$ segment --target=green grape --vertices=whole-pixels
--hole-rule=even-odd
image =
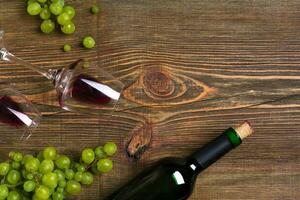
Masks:
[[[55,192],[52,194],[52,199],[55,200],[63,200],[64,198],[64,197],[63,193]]]
[[[115,154],[117,150],[117,145],[114,143],[112,142],[108,142],[104,145],[103,149],[105,153],[109,156],[111,156]]]
[[[76,168],[78,172],[84,172],[86,169],[84,166],[79,164]]]
[[[19,169],[21,166],[20,162],[12,161],[11,166],[13,169]]]
[[[63,180],[65,179],[65,175],[64,174],[61,170],[57,169],[55,169],[54,172],[55,174],[56,172],[58,181]]]
[[[40,152],[37,154],[37,158],[41,163],[44,159],[42,152]]]
[[[84,172],[82,175],[81,181],[80,182],[84,185],[91,185],[93,182],[93,175],[89,172]]]
[[[43,151],[43,157],[46,159],[51,160],[55,160],[55,159],[57,155],[57,151],[55,147],[46,147]]]
[[[97,167],[98,171],[102,173],[106,173],[110,171],[113,167],[113,163],[110,159],[106,158],[102,159],[100,159],[97,163]]]
[[[26,178],[26,179],[31,180],[35,177],[34,176],[32,173],[27,173]]]
[[[65,34],[70,34],[74,33],[74,32],[76,28],[73,22],[70,22],[66,24],[61,27],[61,31]]]
[[[15,170],[10,170],[7,175],[6,178],[7,182],[10,184],[15,185],[20,181],[21,177],[21,175],[19,171]]]
[[[74,180],[78,182],[80,182],[82,178],[83,173],[81,172],[76,172],[74,176]]]
[[[45,174],[53,171],[54,167],[54,162],[51,160],[46,159],[42,161],[39,167],[39,171],[43,174]]]
[[[5,185],[0,185],[0,198],[1,200],[6,198],[8,196],[9,192],[9,190],[7,186]]]
[[[57,174],[53,172],[50,172],[42,176],[42,184],[50,188],[55,188],[57,186],[58,182]]]
[[[22,164],[25,164],[27,160],[30,160],[28,159],[33,158],[33,156],[29,154],[27,154],[23,157],[22,162]]]
[[[83,45],[84,47],[89,49],[94,47],[95,45],[95,40],[90,36],[88,36],[84,38],[83,41]]]
[[[28,159],[25,164],[25,169],[30,172],[34,172],[38,171],[40,163],[40,161],[36,158],[33,157],[33,158]]]
[[[58,3],[51,3],[49,8],[50,8],[51,13],[55,15],[58,15],[62,13],[63,9],[63,5],[61,3],[57,2]]]
[[[66,179],[70,180],[73,179],[74,175],[74,171],[72,169],[68,169],[66,170],[65,171],[65,175]]]
[[[70,46],[72,45],[66,44],[63,46],[63,50],[66,52],[71,51],[72,47]]]
[[[71,21],[71,16],[70,18],[69,14],[63,12],[63,13],[60,14],[57,18],[57,20],[58,24],[62,25],[66,25],[67,24]]]
[[[80,183],[76,182],[78,181],[71,180],[67,182],[66,187],[66,192],[72,195],[74,195],[80,193],[81,189],[81,187]]]
[[[5,176],[8,172],[10,168],[10,167],[9,163],[3,162],[4,163],[0,163],[0,174],[1,176]]]
[[[8,195],[7,200],[21,200],[21,196],[18,192],[13,190],[14,191],[10,191]]]
[[[15,154],[14,152],[12,159],[17,162],[21,162],[23,158],[23,155],[21,153],[17,152]]]
[[[89,164],[90,164],[94,161],[95,157],[95,155],[93,149],[89,148],[87,148],[83,150],[81,155],[81,159],[84,163]]]
[[[13,151],[9,152],[8,157],[12,159],[15,153],[16,152]]]
[[[27,3],[28,6],[30,4],[36,2],[36,0],[28,0]]]
[[[58,182],[59,187],[64,188],[66,185],[66,181],[67,180],[63,179],[59,181],[59,184]]]
[[[37,2],[33,2],[27,5],[27,11],[29,15],[38,15],[41,11],[41,7],[39,3]]]
[[[67,156],[62,155],[60,156],[55,160],[55,165],[56,163],[57,168],[62,169],[68,169],[70,166],[71,161],[70,160]]]
[[[40,18],[44,20],[49,19],[51,17],[51,13],[49,9],[50,8],[45,7],[43,8],[42,9],[40,13]]]
[[[35,198],[38,199],[43,200],[47,200],[50,196],[50,192],[49,188],[43,185],[41,185],[35,189]]]
[[[92,14],[98,14],[100,12],[100,8],[99,7],[95,5],[96,6],[92,6],[90,10]]]
[[[40,3],[44,3],[48,1],[47,0],[36,0]]]
[[[68,14],[69,15],[71,19],[75,16],[75,12],[76,13],[74,8],[71,6],[66,6],[63,8],[63,12]]]
[[[52,32],[54,30],[55,26],[54,22],[53,22],[49,19],[47,20],[45,20],[41,23],[40,28],[42,32],[47,34]]]
[[[105,151],[104,153],[103,147],[99,146],[100,147],[96,147],[94,150],[95,154],[98,158],[105,158],[106,156]]]
[[[24,191],[29,192],[33,191],[34,190],[36,185],[34,181],[29,180],[29,181],[24,182],[23,187]]]

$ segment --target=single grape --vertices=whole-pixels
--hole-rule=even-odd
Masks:
[[[95,45],[95,40],[90,36],[88,36],[84,38],[83,41],[83,45],[84,47],[89,49],[94,47]]]
[[[54,167],[54,162],[51,160],[46,159],[42,161],[39,167],[39,171],[43,174],[45,174],[53,171]]]
[[[65,175],[66,179],[70,180],[73,179],[74,175],[74,171],[72,169],[68,169],[66,170],[65,171]]]
[[[104,145],[103,149],[105,153],[109,156],[111,156],[115,154],[117,150],[117,145],[114,143],[112,142],[108,142]]]
[[[84,172],[86,169],[84,166],[79,164],[76,168],[78,172]]]
[[[64,187],[58,187],[56,190],[57,192],[62,193],[64,192]]]
[[[60,156],[55,160],[55,165],[56,163],[57,168],[62,169],[68,169],[70,166],[71,161],[70,160],[67,156],[62,155]]]
[[[70,46],[72,45],[66,44],[63,46],[63,50],[66,52],[67,52],[71,51],[72,47]]]
[[[87,148],[83,150],[81,155],[81,159],[84,163],[89,164],[90,164],[94,161],[95,157],[95,155],[93,149],[89,148]]]
[[[33,2],[27,5],[27,11],[29,15],[38,15],[41,11],[41,7],[39,3],[37,2]]]
[[[106,173],[110,171],[113,167],[113,163],[110,159],[106,158],[102,159],[100,159],[97,163],[97,167],[98,171],[102,173]]]
[[[22,153],[16,152],[15,154],[14,152],[12,159],[17,162],[21,162],[23,158],[23,157]]]
[[[40,3],[44,3],[48,1],[47,0],[36,0]]]
[[[55,26],[54,22],[53,22],[49,19],[47,20],[45,20],[41,23],[40,28],[42,32],[47,34],[52,32],[54,30]]]
[[[21,200],[21,196],[17,191],[13,190],[14,191],[10,191],[7,197],[7,200]]]
[[[66,24],[61,27],[61,31],[65,34],[70,34],[74,33],[74,32],[76,28],[73,22],[70,22]]]
[[[81,181],[80,182],[84,185],[91,185],[93,182],[93,175],[89,172],[84,172],[82,175]]]
[[[55,147],[46,147],[43,151],[43,157],[46,159],[51,160],[55,160],[57,153],[57,151]]]
[[[14,155],[16,152],[12,151],[10,153],[9,151],[8,157],[12,159]]]
[[[27,173],[26,178],[26,179],[31,180],[35,177],[34,176],[32,173]]]
[[[33,157],[33,158],[28,159],[25,164],[25,169],[30,172],[34,172],[38,171],[40,163],[40,161],[36,158]]]
[[[5,176],[9,171],[10,167],[9,163],[3,162],[4,163],[0,163],[0,174],[1,176]]]
[[[37,156],[36,157],[41,163],[44,159],[43,154],[42,152],[38,152]]]
[[[42,184],[50,188],[55,188],[57,186],[58,182],[57,174],[53,172],[49,172],[49,173],[43,175],[42,180]]]
[[[62,5],[59,3],[51,3],[49,8],[50,8],[51,13],[55,15],[58,15],[62,13],[63,9],[63,5]]]
[[[104,153],[103,147],[99,146],[94,149],[95,155],[99,158],[105,158],[106,156],[105,151]]]
[[[19,171],[15,170],[10,170],[7,175],[6,178],[7,182],[10,184],[15,185],[20,181],[21,177],[21,175]]]
[[[35,189],[35,197],[38,199],[42,200],[46,200],[48,199],[50,195],[50,191],[49,188],[43,185],[41,185]]]
[[[27,160],[30,160],[28,159],[33,158],[33,156],[29,154],[26,154],[24,157],[23,155],[22,164],[25,164]]]
[[[64,188],[66,185],[66,181],[67,180],[63,179],[59,181],[59,184],[58,182],[59,187]]]
[[[50,8],[45,7],[43,8],[42,9],[40,13],[40,18],[44,20],[49,19],[51,17],[51,13],[49,9]]]
[[[34,181],[29,180],[29,181],[24,182],[23,187],[23,188],[26,192],[30,192],[34,190],[36,185]]]
[[[97,163],[94,163],[91,167],[91,172],[94,174],[96,174],[100,173],[97,168]]]
[[[12,161],[11,166],[13,169],[20,169],[21,165],[21,163],[20,162]]]
[[[82,178],[83,173],[81,172],[76,172],[74,176],[74,180],[78,182],[80,182]]]
[[[65,175],[64,174],[61,170],[57,169],[55,169],[54,172],[55,173],[57,174],[58,181],[63,180],[65,179]]]
[[[72,195],[74,195],[80,193],[81,189],[81,187],[80,183],[76,182],[78,181],[71,180],[67,182],[66,187],[66,192]]]
[[[67,24],[71,21],[71,16],[70,18],[69,14],[63,12],[63,13],[60,14],[57,18],[57,20],[58,24],[62,25],[66,25]]]
[[[75,12],[76,13],[74,8],[71,6],[66,6],[63,8],[63,12],[68,14],[69,15],[71,19],[75,16]]]
[[[64,197],[63,193],[55,192],[52,194],[52,199],[55,200],[63,200],[64,198]]]
[[[92,14],[98,14],[100,12],[100,8],[96,5],[92,6],[90,10]]]
[[[0,198],[1,200],[6,198],[8,196],[9,192],[9,190],[7,186],[5,185],[0,185]]]

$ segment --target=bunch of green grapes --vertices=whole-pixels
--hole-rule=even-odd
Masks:
[[[81,185],[91,185],[93,182],[93,174],[100,173],[106,173],[113,169],[113,161],[109,158],[117,152],[117,145],[112,142],[108,142],[102,147],[100,146],[94,149],[86,148],[81,152],[81,158],[79,162],[73,162],[69,156],[58,154],[56,148],[52,147],[48,147],[39,152],[36,157],[30,154],[23,155],[21,152],[10,152],[8,161],[0,163],[0,175],[1,179],[0,188],[0,200],[25,200],[29,199],[36,200],[46,200],[50,199],[55,200],[62,200],[71,195],[75,195],[81,193]]]
[[[72,6],[68,5],[65,5],[65,4],[64,0],[28,0],[27,3],[27,11],[29,15],[39,15],[39,17],[43,20],[40,26],[40,28],[43,33],[48,33],[46,34],[53,32],[57,24],[59,25],[61,30],[63,33],[68,35],[74,33],[75,29],[75,25],[72,21],[75,15],[75,10]]]

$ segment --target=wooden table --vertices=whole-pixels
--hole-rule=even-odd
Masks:
[[[111,116],[84,116],[60,110],[58,106],[53,86],[44,78],[22,66],[1,62],[0,80],[11,82],[31,100],[42,112],[43,118],[39,127],[28,142],[12,144],[1,140],[1,160],[5,159],[5,155],[9,150],[16,149],[25,152],[33,152],[49,145],[57,146],[61,152],[78,156],[81,148],[94,147],[110,140],[117,142],[120,148],[115,159],[115,167],[113,172],[96,178],[92,187],[85,187],[81,196],[75,199],[101,199],[120,186],[144,168],[162,157],[171,156],[186,156],[230,126],[234,126],[245,120],[250,120],[257,131],[242,146],[208,169],[199,177],[191,200],[205,199],[210,200],[247,200],[294,200],[300,198],[300,99],[298,95],[300,91],[300,0],[247,0],[241,1],[217,0],[172,0],[156,1],[148,0],[116,1],[108,0],[98,1],[102,8],[100,16],[94,16],[89,13],[89,8],[98,2],[94,0],[78,1],[65,0],[77,8],[76,24],[78,29],[73,36],[65,36],[58,32],[48,35],[42,35],[38,30],[40,19],[26,15],[24,1],[16,0],[0,0],[0,28],[6,31],[6,42],[10,51],[23,59],[46,69],[63,67],[72,63],[80,58],[99,61],[100,67],[108,71],[125,83],[124,98],[128,104],[128,109],[115,113]],[[88,50],[82,48],[79,43],[85,35],[92,35],[97,41],[96,49]],[[72,43],[73,51],[64,54],[61,49],[64,43]],[[7,137],[9,133],[0,130],[2,135]]]

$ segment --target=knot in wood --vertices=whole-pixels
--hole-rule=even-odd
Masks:
[[[164,72],[160,71],[150,71],[145,74],[143,82],[145,90],[156,96],[161,97],[167,97],[173,94],[173,93],[175,89],[175,84],[173,80]]]

